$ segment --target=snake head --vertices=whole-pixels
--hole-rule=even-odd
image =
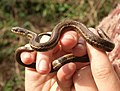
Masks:
[[[11,30],[13,33],[21,35],[25,35],[24,36],[28,34],[28,31],[26,29],[19,27],[13,27]]]

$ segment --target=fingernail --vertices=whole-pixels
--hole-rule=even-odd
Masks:
[[[67,35],[63,37],[66,39],[72,39],[74,38],[70,35]]]
[[[70,35],[66,35],[65,37],[64,35],[64,39],[71,40],[77,40],[77,36]]]
[[[21,60],[25,60],[23,61],[27,64],[31,63],[30,59],[31,61],[31,57],[30,53],[22,53],[21,56]]]
[[[22,54],[21,52],[21,54],[22,57],[20,58],[24,57],[22,58],[27,59],[31,57],[30,53],[23,52]]]
[[[42,72],[47,72],[49,69],[49,65],[47,61],[45,60],[41,60],[39,64],[39,70]]]

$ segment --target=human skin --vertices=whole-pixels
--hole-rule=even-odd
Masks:
[[[73,31],[69,31],[65,33],[64,33],[60,40],[60,41],[57,46],[53,49],[47,52],[35,52],[27,53],[29,52],[24,52],[21,54],[21,58],[24,63],[28,64],[33,62],[36,61],[36,70],[31,68],[25,68],[25,91],[99,91],[120,91],[120,82],[118,77],[114,70],[112,65],[106,53],[103,51],[93,47],[84,41],[83,38],[79,37],[79,39],[77,33]],[[57,73],[49,73],[51,69],[51,67],[50,65],[52,61],[63,55],[68,54],[68,53],[72,53],[77,56],[82,56],[88,53],[90,61],[90,63],[69,63],[60,68]],[[43,41],[46,40],[46,37],[42,39]],[[95,31],[94,29],[90,29],[90,30]]]

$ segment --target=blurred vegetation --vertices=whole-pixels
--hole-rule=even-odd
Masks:
[[[111,10],[115,8],[117,5],[119,1],[120,0],[1,0],[0,5],[0,91],[24,91],[24,67],[21,66],[17,64],[17,63],[14,59],[14,52],[16,48],[27,43],[25,38],[19,37],[12,33],[11,33],[10,29],[14,26],[20,26],[29,29],[38,33],[45,31],[47,31],[52,30],[52,29],[57,23],[66,18],[74,19],[79,20],[85,24],[89,27],[91,26],[94,27],[99,24],[100,21],[111,12]]]

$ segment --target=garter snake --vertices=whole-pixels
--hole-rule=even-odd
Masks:
[[[82,23],[77,21],[71,20],[67,20],[63,21],[57,24],[53,29],[52,34],[42,33],[38,34],[26,29],[19,27],[14,27],[10,30],[13,32],[16,34],[17,34],[27,37],[29,40],[29,46],[26,46],[20,47],[16,50],[15,55],[17,62],[22,65],[26,67],[35,68],[36,68],[36,63],[29,64],[25,64],[21,61],[20,54],[25,51],[30,52],[34,51],[34,50],[42,52],[45,51],[47,51],[55,47],[58,43],[62,34],[67,31],[71,30],[75,31],[83,37],[86,41],[87,42],[91,45],[105,51],[109,52],[113,50],[115,45],[114,44],[104,32],[105,31],[103,31],[99,29],[98,29],[97,33],[98,31],[99,36],[96,35],[91,31]],[[52,69],[51,72],[57,71],[60,67],[67,63],[72,62],[88,62],[89,60],[88,56],[87,55],[80,57],[76,57],[72,54],[67,54],[69,55],[66,55],[57,59],[58,60],[54,60],[51,65],[52,65]],[[51,37],[50,38],[47,42],[43,43],[40,43],[40,40],[43,35],[47,35]]]

